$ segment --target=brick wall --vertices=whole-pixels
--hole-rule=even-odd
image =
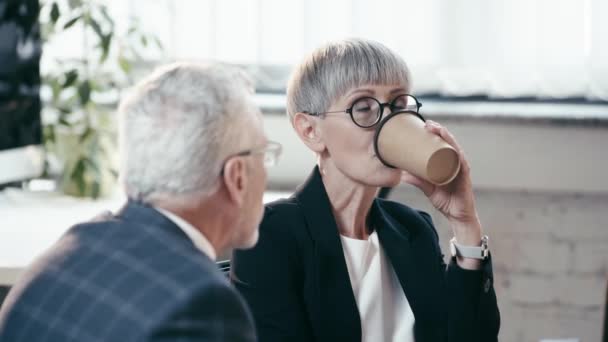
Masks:
[[[535,193],[482,190],[477,192],[477,205],[485,231],[489,235],[494,261],[495,285],[502,317],[500,340],[504,342],[537,342],[543,338],[556,338],[579,337],[581,342],[601,341],[608,270],[608,195],[586,195],[559,193]],[[426,198],[416,189],[404,185],[393,192],[391,198],[431,213],[438,228],[444,253],[449,253],[448,244],[451,234],[446,221],[432,209]]]

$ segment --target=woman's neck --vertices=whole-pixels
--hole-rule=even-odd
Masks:
[[[331,162],[320,162],[319,166],[323,181],[336,221],[340,234],[350,238],[361,239],[367,239],[371,231],[367,221],[369,211],[378,191],[378,187],[370,187],[359,184],[347,177]]]

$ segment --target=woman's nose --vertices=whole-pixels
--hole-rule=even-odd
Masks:
[[[390,103],[385,103],[381,104],[382,114],[381,112],[382,116],[383,116],[387,114],[390,114],[392,111]]]

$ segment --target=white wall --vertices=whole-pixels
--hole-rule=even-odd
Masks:
[[[545,117],[515,117],[503,112],[500,116],[464,115],[450,116],[444,112],[425,115],[443,124],[453,133],[467,154],[472,167],[475,186],[481,189],[493,189],[539,191],[578,192],[599,194],[608,193],[608,106],[605,106],[605,117],[600,119],[584,118],[566,118],[552,119]],[[288,188],[304,179],[315,161],[311,152],[299,141],[285,115],[269,115],[265,115],[265,129],[270,138],[283,143],[284,151],[279,165],[271,170],[271,182],[275,185]]]

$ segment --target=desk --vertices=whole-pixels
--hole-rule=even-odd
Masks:
[[[114,196],[99,200],[81,199],[65,196],[55,192],[45,191],[32,192],[8,188],[0,193],[0,285],[13,285],[23,270],[39,255],[47,249],[66,231],[74,224],[89,220],[104,211],[109,210],[114,212],[121,208],[127,198],[118,191]],[[264,196],[265,203],[290,195],[290,193],[267,191]]]

